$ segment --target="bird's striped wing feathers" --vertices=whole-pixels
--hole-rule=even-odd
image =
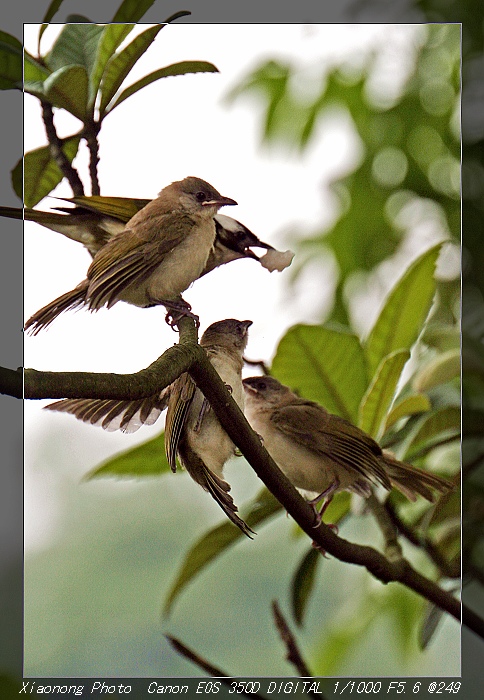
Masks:
[[[134,401],[120,400],[85,399],[67,399],[55,402],[45,407],[50,410],[70,413],[80,420],[89,424],[99,426],[108,431],[122,430],[127,433],[135,432],[143,425],[150,425],[154,424],[168,403],[169,388],[159,394]]]
[[[370,437],[344,419],[329,413],[315,403],[302,401],[298,404],[284,406],[275,410],[272,416],[272,420],[276,428],[285,435],[310,451],[331,459],[339,464],[342,468],[356,472],[358,475],[378,481],[386,487],[390,489],[390,482],[380,461],[381,450],[377,443]]]
[[[196,385],[188,374],[184,373],[176,380],[172,386],[172,399],[168,407],[166,419],[165,432],[165,448],[167,459],[172,471],[176,472],[176,457],[181,436],[194,394],[196,389]]]

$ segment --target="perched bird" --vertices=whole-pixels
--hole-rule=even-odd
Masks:
[[[33,221],[51,230],[58,232],[71,239],[82,243],[93,257],[113,236],[123,231],[127,223],[136,213],[149,204],[151,200],[101,196],[78,196],[64,201],[76,205],[72,207],[56,207],[57,211],[44,211],[35,209],[0,206],[0,216],[21,220]],[[242,223],[226,215],[214,214],[214,219],[216,230],[216,238],[202,275],[219,266],[237,259],[250,258],[261,262],[262,266],[267,266],[266,258],[259,258],[251,248],[261,248],[271,251],[275,250],[271,245],[262,241]]]
[[[274,378],[266,376],[244,378],[243,383],[246,395],[245,414],[253,429],[261,436],[264,446],[277,464],[295,487],[318,495],[309,502],[314,506],[324,500],[324,504],[318,515],[318,522],[336,492],[346,490],[368,497],[371,493],[371,484],[381,485],[390,490],[393,486],[414,502],[417,494],[433,502],[433,491],[446,492],[454,486],[447,480],[400,461],[384,450],[367,434],[346,420],[330,413],[318,403],[301,398]]]
[[[202,274],[215,242],[216,232],[214,217],[220,207],[237,204],[234,200],[223,196],[205,181],[194,177],[188,177],[164,188],[157,197],[135,214],[128,222],[125,229],[108,240],[106,244],[95,254],[84,281],[37,312],[27,321],[26,328],[34,334],[48,325],[64,310],[86,305],[92,312],[105,306],[109,308],[119,301],[125,301],[136,306],[145,307],[161,304],[166,307],[173,326],[182,315],[189,315],[196,318],[180,295]]]
[[[176,456],[194,480],[210,493],[231,520],[249,537],[252,531],[237,514],[237,508],[229,494],[230,486],[223,478],[223,468],[227,460],[234,454],[235,446],[220,424],[209,404],[188,374],[184,373],[169,387],[151,397],[134,401],[126,401],[91,399],[68,399],[49,404],[46,409],[67,412],[88,423],[101,426],[107,430],[119,429],[132,433],[144,424],[153,424],[166,406],[165,448],[168,461],[172,470],[176,472]],[[241,375],[243,364],[243,354],[248,340],[248,329],[253,322],[227,319],[211,324],[202,336],[200,343],[207,353],[212,364],[230,391],[233,398],[243,411],[244,397]]]

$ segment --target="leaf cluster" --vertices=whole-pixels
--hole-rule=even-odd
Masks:
[[[148,27],[132,38],[137,22],[155,1],[135,2],[124,0],[109,25],[92,24],[87,18],[77,15],[69,17],[50,50],[43,54],[41,50],[41,40],[52,18],[62,4],[62,0],[51,3],[39,32],[37,57],[23,49],[19,39],[0,31],[0,89],[21,89],[38,99],[47,115],[54,109],[63,109],[82,123],[79,131],[50,143],[25,154],[12,171],[12,184],[17,195],[31,208],[53,190],[66,174],[59,165],[59,156],[72,165],[82,140],[86,140],[90,148],[92,168],[97,165],[97,135],[105,118],[127,99],[155,81],[167,77],[202,72],[217,72],[217,68],[209,62],[193,60],[174,63],[157,69],[124,88],[125,81],[134,66],[146,52],[161,30],[173,21],[190,13],[181,11],[166,19],[164,23]],[[77,180],[77,195],[83,194],[81,181]],[[94,185],[92,193],[99,193]],[[57,153],[53,151],[53,144],[57,149]]]

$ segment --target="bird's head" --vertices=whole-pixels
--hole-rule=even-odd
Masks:
[[[159,196],[168,196],[174,199],[178,206],[177,208],[181,208],[190,213],[199,213],[206,211],[208,216],[213,216],[221,206],[236,205],[237,201],[221,195],[215,188],[205,181],[199,178],[190,176],[180,181],[174,182],[161,192]]]
[[[252,325],[252,321],[248,320],[241,321],[234,319],[226,319],[214,323],[209,326],[203,334],[200,342],[202,346],[215,345],[230,348],[234,348],[242,354],[247,344],[248,338],[248,328]]]
[[[268,376],[255,376],[243,379],[243,385],[246,395],[247,400],[256,403],[261,406],[279,405],[286,399],[290,398],[292,394],[291,390],[272,377]]]

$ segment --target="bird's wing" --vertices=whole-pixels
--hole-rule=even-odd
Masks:
[[[169,387],[160,393],[146,398],[132,401],[124,400],[78,399],[67,399],[55,402],[44,407],[49,410],[64,412],[74,415],[76,418],[92,425],[100,426],[107,431],[121,430],[127,433],[135,432],[143,425],[153,425],[167,405],[169,399],[170,389]]]
[[[65,201],[74,204],[78,207],[98,214],[112,217],[126,223],[141,209],[147,205],[151,200],[147,199],[136,199],[121,197],[95,196],[78,196],[71,198],[59,198]]]
[[[323,408],[314,403],[301,400],[301,402],[274,409],[271,420],[279,431],[305,448],[322,456],[327,457],[336,462],[343,468],[364,477],[377,480],[389,489],[390,483],[384,468],[378,459],[381,455],[381,448],[372,438],[358,428],[342,418],[329,413]]]
[[[137,223],[136,219],[123,231],[111,239],[97,254],[89,267],[87,275],[89,282],[89,305],[91,309],[98,309],[105,305],[111,307],[119,298],[120,293],[132,286],[138,286],[150,277],[154,271],[163,261],[164,257],[178,245],[194,226],[193,218],[180,214],[168,214],[148,216],[143,213],[143,219]],[[149,209],[149,204],[145,209]]]
[[[176,472],[176,457],[179,443],[191,403],[196,389],[196,385],[188,374],[184,373],[172,384],[170,399],[167,412],[165,428],[165,451],[168,462],[173,472]]]

